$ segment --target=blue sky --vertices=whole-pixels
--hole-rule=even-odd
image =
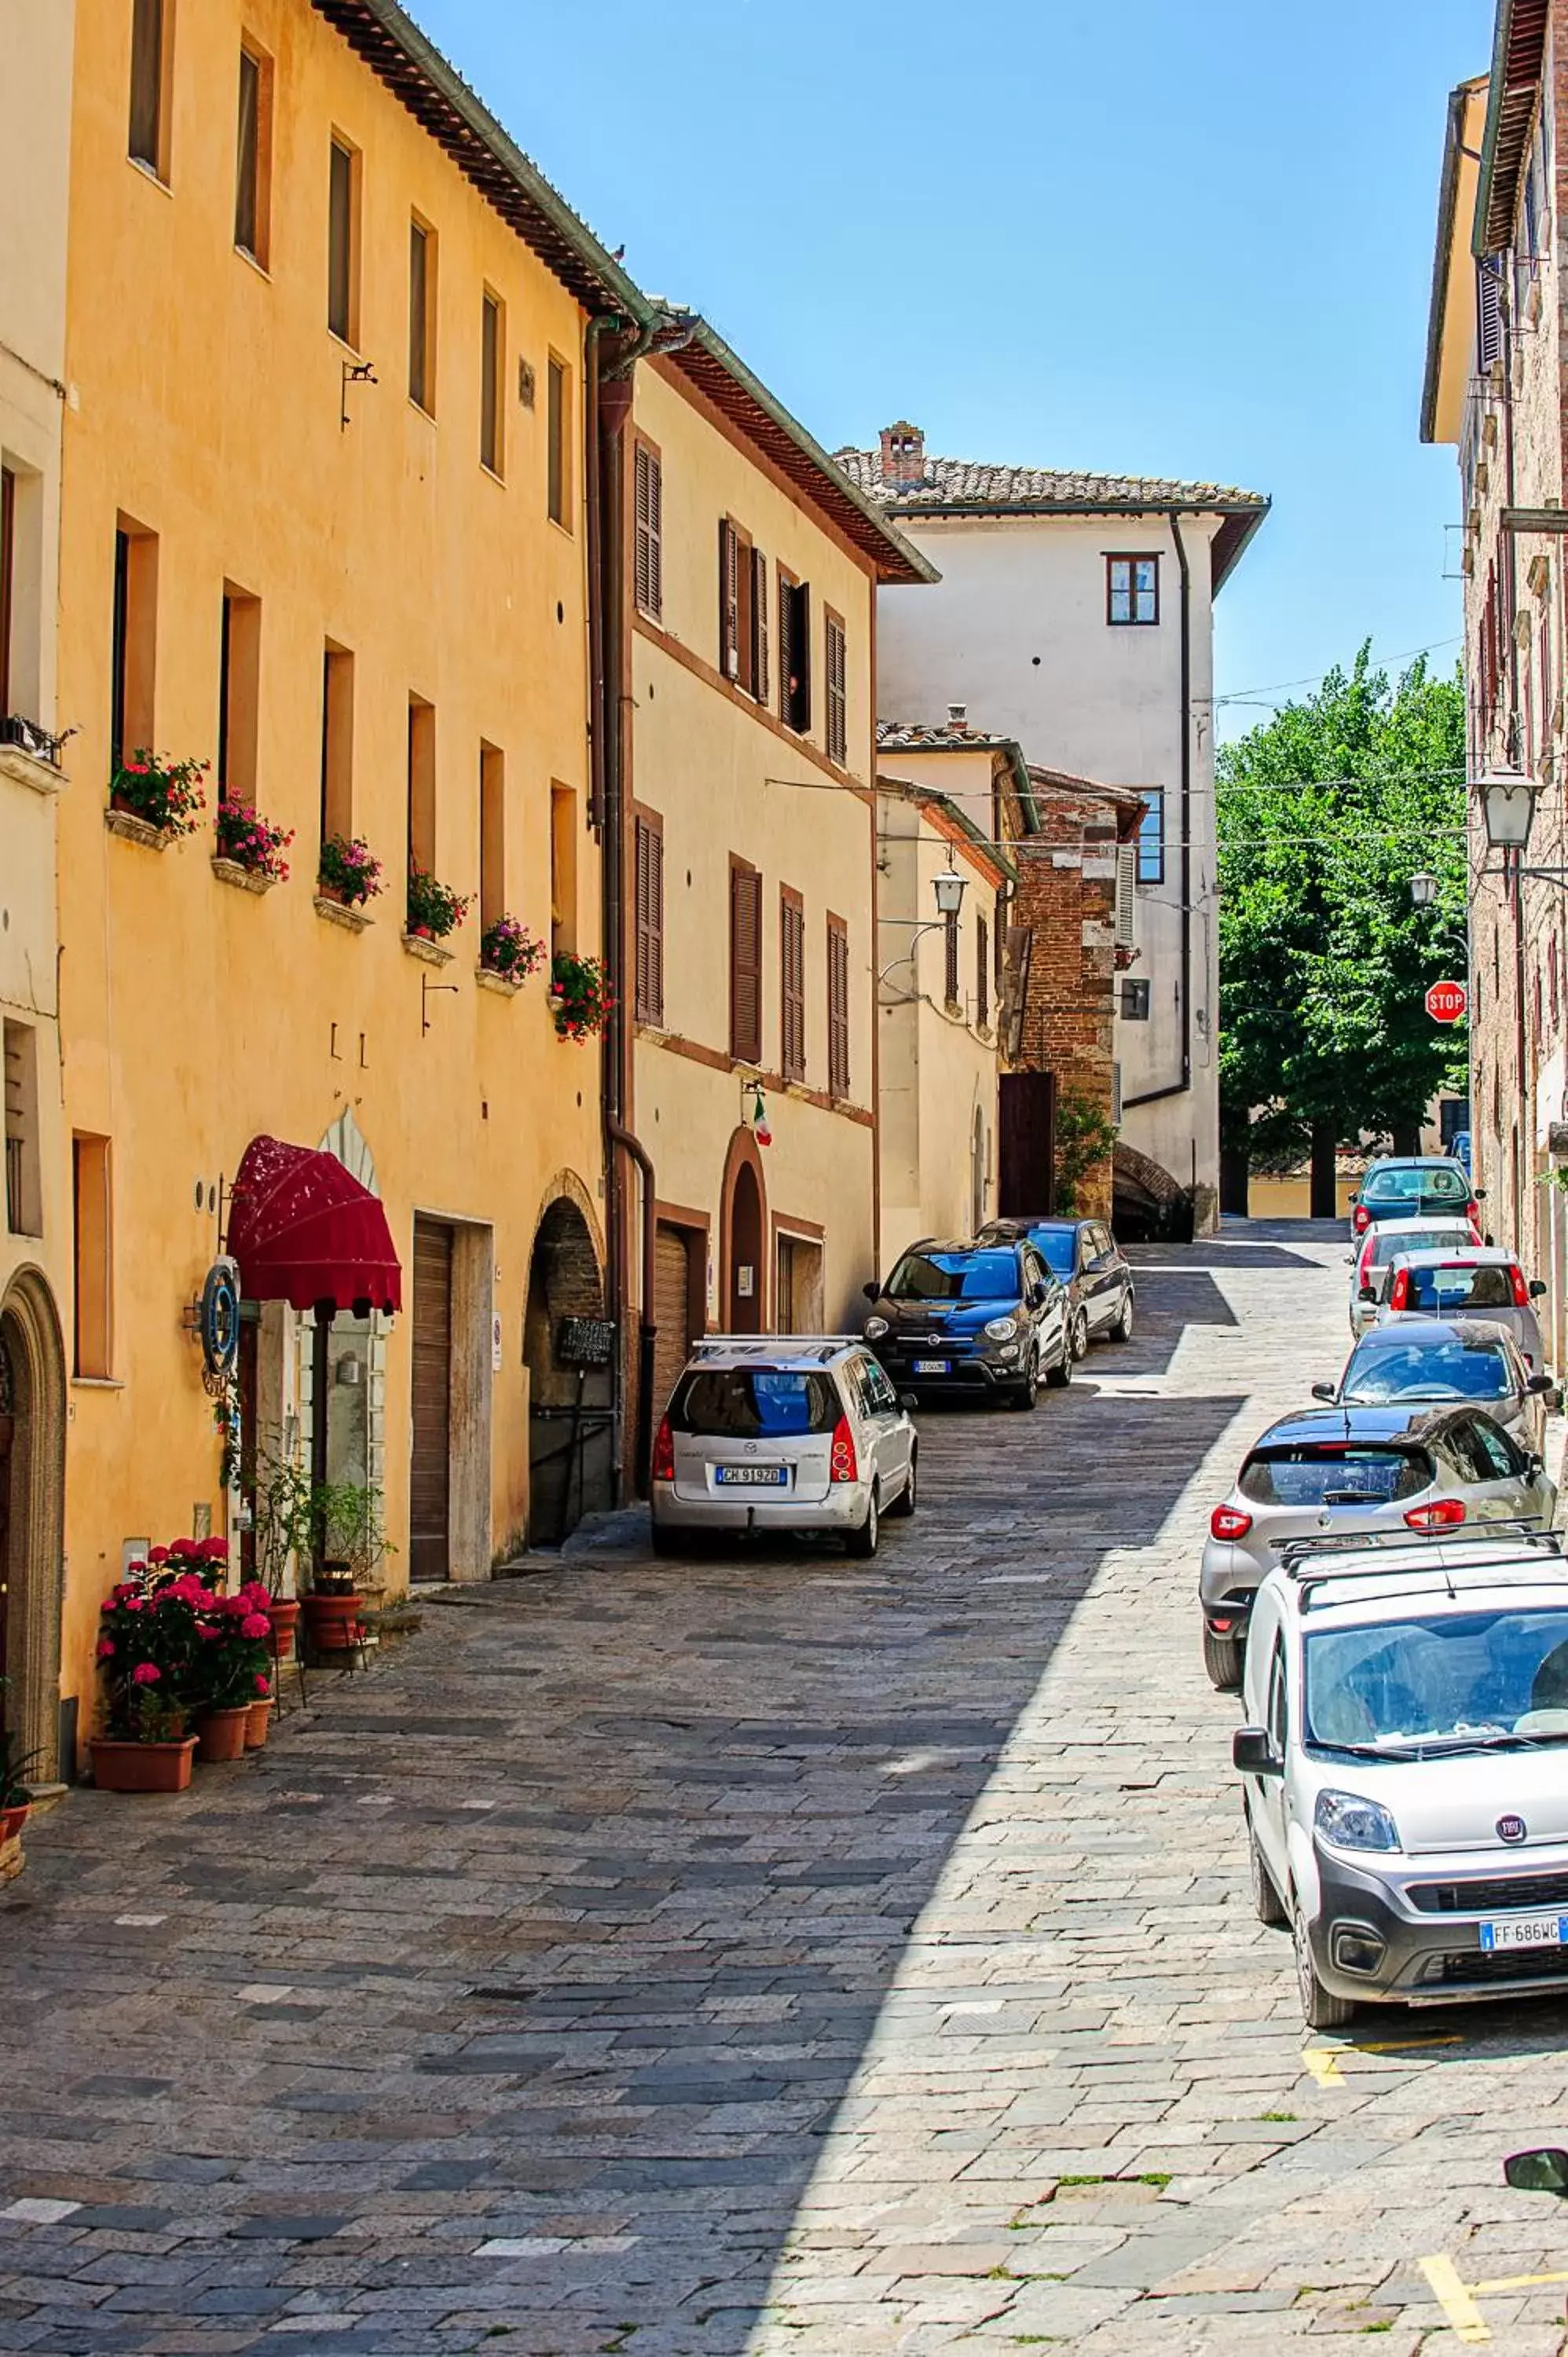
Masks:
[[[1444,102],[1451,85],[1487,67],[1493,0],[1316,0],[1303,9],[1225,0],[978,0],[962,8],[914,0],[881,9],[824,0],[608,0],[557,10],[503,0],[410,0],[415,15],[518,138],[647,289],[698,307],[830,449],[907,414],[941,455],[1235,482],[1272,493],[1275,508],[1218,606],[1219,693],[1241,698],[1322,671],[1369,635],[1380,658],[1457,637],[1456,470],[1452,451],[1421,447],[1417,425]],[[1221,716],[1224,734],[1264,715],[1239,701]]]

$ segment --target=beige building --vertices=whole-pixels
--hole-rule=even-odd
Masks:
[[[0,0],[0,58],[5,60],[7,129],[0,146],[0,1018],[3,1022],[5,1193],[0,1235],[0,1727],[43,1757],[35,1771],[52,1774],[56,1757],[63,1528],[66,1365],[72,1221],[58,1019],[59,959],[55,916],[58,810],[68,782],[60,755],[56,643],[61,427],[66,404],[66,255],[74,24],[73,0]]]

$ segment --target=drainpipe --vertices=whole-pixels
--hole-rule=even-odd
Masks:
[[[1524,901],[1521,852],[1512,854],[1511,899],[1514,926],[1515,1043],[1518,1095],[1517,1144],[1511,1157],[1512,1200],[1512,1245],[1517,1254],[1525,1252],[1523,1160],[1532,1153],[1533,1112],[1529,1086],[1525,999]],[[1518,608],[1516,535],[1506,532],[1499,536],[1506,550],[1505,583],[1507,598],[1510,708],[1509,738],[1504,756],[1516,762],[1521,757],[1520,651],[1516,629]],[[1503,307],[1503,407],[1505,439],[1506,499],[1510,508],[1517,503],[1512,380],[1513,342],[1512,301]],[[1500,1163],[1502,1140],[1497,1140]]]
[[[1181,1078],[1177,1081],[1122,1100],[1124,1112],[1189,1092],[1192,1076],[1191,917],[1192,913],[1190,644],[1190,566],[1176,510],[1167,514],[1180,574],[1179,700],[1180,722],[1179,806],[1181,836],[1180,892],[1180,961],[1182,1026]]]

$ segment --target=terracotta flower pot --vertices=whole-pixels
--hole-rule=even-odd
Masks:
[[[264,1748],[268,1738],[271,1714],[274,1708],[274,1697],[268,1696],[258,1699],[247,1706],[244,1749],[250,1750]]]
[[[30,1813],[31,1803],[21,1803],[7,1807],[0,1807],[0,1847],[19,1835]]]
[[[355,1593],[342,1594],[309,1594],[302,1599],[305,1625],[312,1652],[320,1653],[351,1651],[358,1641],[357,1629],[364,1600]]]
[[[197,1738],[189,1737],[175,1741],[145,1743],[114,1738],[95,1738],[90,1743],[94,1783],[100,1791],[145,1793],[182,1792],[189,1788]]]
[[[203,1764],[226,1763],[242,1758],[246,1748],[246,1738],[250,1712],[248,1705],[235,1707],[203,1711],[197,1717],[197,1756]]]
[[[295,1631],[300,1611],[300,1604],[297,1598],[275,1598],[269,1604],[268,1612],[272,1626],[276,1657],[280,1663],[293,1657],[295,1645]]]

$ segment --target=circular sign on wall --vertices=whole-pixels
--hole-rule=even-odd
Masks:
[[[1465,985],[1455,981],[1439,981],[1428,987],[1424,998],[1425,1010],[1435,1021],[1445,1024],[1458,1021],[1465,1016],[1467,1006],[1467,994]]]

